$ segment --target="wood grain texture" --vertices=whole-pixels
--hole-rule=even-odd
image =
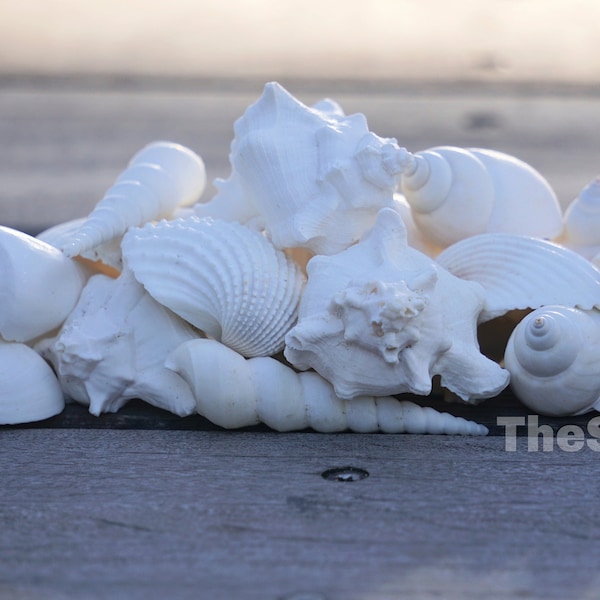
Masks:
[[[264,600],[289,598],[342,600],[357,599],[433,598],[594,597],[599,581],[595,558],[600,550],[600,518],[593,475],[598,455],[588,449],[574,455],[562,452],[528,453],[522,442],[515,453],[504,452],[502,438],[469,439],[437,436],[277,434],[185,431],[4,430],[0,436],[1,476],[0,598],[194,598]],[[356,483],[325,481],[320,474],[328,468],[349,465],[366,469],[370,476]]]

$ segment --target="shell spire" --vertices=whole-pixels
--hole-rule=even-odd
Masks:
[[[128,166],[121,174],[79,228],[71,232],[62,240],[57,241],[58,247],[69,257],[73,257],[120,236],[131,226],[140,226],[147,222],[171,216],[178,207],[191,205],[198,200],[206,185],[206,173],[204,164],[201,158],[191,150],[181,145],[169,142],[155,142],[141,149],[131,160]]]
[[[197,339],[182,344],[168,356],[165,366],[179,374],[190,385],[196,397],[198,412],[212,422],[225,428],[237,428],[263,423],[278,431],[302,430],[309,427],[320,432],[338,432],[348,430],[363,433],[371,432],[462,435],[486,435],[488,431],[485,426],[407,401],[400,401],[395,398],[362,396],[347,402],[337,397],[330,383],[315,372],[298,373],[274,358],[262,357],[247,359],[215,340]]]

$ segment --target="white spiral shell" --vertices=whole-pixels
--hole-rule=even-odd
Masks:
[[[429,242],[444,247],[470,236],[488,232],[507,232],[551,239],[559,235],[562,228],[562,212],[556,196],[547,181],[531,166],[516,158],[500,152],[485,149],[442,146],[415,153],[411,162],[403,159],[404,168],[401,178],[401,189],[412,210],[414,221]]]
[[[591,411],[600,398],[600,312],[596,309],[584,310],[555,305],[537,309],[525,317],[516,327],[510,337],[505,352],[505,366],[511,375],[510,384],[516,396],[528,407],[542,414],[556,416],[573,415]]]
[[[140,226],[147,222],[171,216],[178,207],[190,205],[197,201],[204,189],[206,182],[205,166],[201,158],[191,150],[181,145],[169,142],[155,142],[143,148],[132,158],[129,164],[81,226],[74,231],[67,233],[63,239],[56,241],[57,245],[68,256],[73,257],[120,236],[131,226]]]
[[[198,412],[214,423],[226,428],[236,428],[254,425],[261,422],[278,431],[301,430],[310,427],[319,432],[335,432],[349,430],[359,432],[411,433],[485,435],[488,429],[479,424],[406,401],[400,401],[391,397],[372,397],[362,396],[349,401],[340,400],[335,394],[331,385],[315,372],[298,373],[275,359],[267,357],[247,359],[216,341],[198,339],[183,344],[171,353],[165,364],[186,380],[195,393]]]
[[[217,339],[245,356],[266,356],[277,353],[283,348],[285,335],[296,321],[299,301],[305,278],[296,264],[282,252],[275,249],[263,235],[234,222],[190,217],[146,225],[142,228],[132,228],[124,237],[122,245],[124,262],[153,297],[159,302],[211,337]]]

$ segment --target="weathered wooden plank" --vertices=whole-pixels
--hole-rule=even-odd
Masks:
[[[600,512],[593,475],[598,455],[587,447],[574,454],[563,452],[529,452],[523,439],[515,452],[504,452],[502,438],[456,438],[441,436],[325,435],[180,431],[39,430],[3,430],[0,435],[0,520],[0,597],[55,598],[168,598],[339,600],[453,597],[457,598],[592,597],[598,587],[597,556],[600,551]],[[351,465],[368,471],[368,478],[352,482],[325,481],[320,475],[327,469]]]

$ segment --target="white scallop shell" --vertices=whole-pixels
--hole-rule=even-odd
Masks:
[[[147,222],[171,216],[179,206],[190,205],[197,201],[204,189],[206,182],[205,166],[201,158],[191,150],[183,146],[169,142],[155,142],[141,149],[131,160],[128,167],[124,170],[81,226],[74,231],[66,232],[64,237],[54,242],[69,256],[76,256],[97,246],[123,235],[129,226],[140,226]]]
[[[283,252],[276,250],[264,236],[237,223],[191,217],[131,229],[124,237],[122,245],[124,261],[152,296],[159,302],[207,334],[246,356],[268,356],[283,349],[285,335],[297,320],[297,311],[304,278],[299,268]]]
[[[0,335],[7,341],[27,342],[52,331],[61,325],[75,305],[87,278],[84,268],[63,255],[59,250],[48,244],[26,234],[6,227],[0,227],[0,270],[1,276],[0,299]]]
[[[412,161],[403,159],[404,168],[401,178],[401,190],[411,207],[414,221],[430,243],[445,247],[467,237],[488,232],[506,232],[551,239],[560,234],[562,227],[562,212],[555,194],[545,178],[528,164],[510,155],[487,149],[441,146],[412,154]]]
[[[82,294],[79,302],[55,338],[43,340],[36,345],[36,350],[52,364],[66,396],[88,407],[93,415],[116,411],[131,399],[138,398],[158,407],[182,416],[190,414],[194,411],[195,401],[190,389],[180,377],[163,366],[166,356],[181,343],[197,337],[197,332],[185,322],[151,298],[129,272],[125,271],[116,280],[101,274],[91,277]]]
[[[0,424],[14,424],[34,422],[46,419],[59,414],[64,409],[65,403],[61,389],[56,377],[50,367],[39,354],[25,344],[16,342],[7,342],[0,340]]]
[[[476,335],[477,319],[484,303],[484,290],[479,284],[456,278],[430,258],[407,245],[406,232],[399,214],[390,209],[381,209],[375,227],[359,243],[334,256],[317,256],[308,263],[308,281],[301,303],[298,323],[286,337],[285,357],[298,369],[313,368],[333,384],[336,394],[345,400],[364,395],[376,396],[409,392],[426,396],[432,389],[432,376],[441,374],[441,383],[468,402],[494,396],[508,384],[508,373],[480,353]]]
[[[217,341],[200,339],[184,343],[170,354],[165,365],[180,374],[189,384],[196,394],[198,412],[216,424],[226,428],[240,428],[261,422],[278,431],[300,430],[310,427],[319,432],[334,432],[348,430],[362,432],[457,434],[466,435],[486,435],[487,429],[483,426],[446,413],[440,413],[429,407],[421,407],[411,402],[388,397],[371,397],[363,396],[347,401],[337,398],[330,383],[314,372],[296,373],[293,369],[270,357],[246,359]]]
[[[396,176],[400,170],[398,162],[406,153],[393,138],[381,138],[369,131],[363,114],[345,116],[338,106],[326,100],[311,108],[303,104],[276,83],[268,83],[258,101],[249,107],[235,125],[235,137],[232,143],[230,157],[232,172],[227,181],[217,180],[218,193],[209,203],[196,205],[196,215],[236,220],[242,223],[252,221],[264,227],[276,247],[281,249],[304,247],[318,254],[332,254],[344,249],[359,239],[371,227],[380,208],[393,205],[393,193],[397,186]]]
[[[537,308],[544,305],[553,304],[589,309],[600,306],[600,271],[577,253],[551,242],[531,237],[505,233],[488,233],[465,239],[449,247],[436,257],[436,261],[459,278],[477,282],[485,288],[485,304],[479,318],[480,324],[515,309]]]
[[[538,309],[528,315],[517,325],[508,342],[505,354],[505,365],[511,375],[511,387],[518,398],[528,407],[542,414],[556,416],[576,415],[597,409],[600,404],[600,312],[595,309],[587,311],[560,306],[547,306]]]

